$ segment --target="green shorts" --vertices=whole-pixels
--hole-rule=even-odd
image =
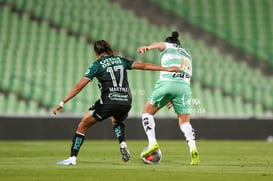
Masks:
[[[150,103],[155,106],[159,108],[161,108],[171,101],[173,105],[173,107],[176,113],[183,114],[190,114],[191,110],[191,94],[192,96],[190,85],[187,83],[182,82],[178,82],[164,81],[158,80],[156,83],[152,93],[149,99]]]

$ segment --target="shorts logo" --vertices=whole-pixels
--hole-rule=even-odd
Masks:
[[[114,92],[110,93],[109,93],[108,97],[110,100],[117,101],[128,101],[128,96],[129,98],[128,94],[124,95],[120,93]]]

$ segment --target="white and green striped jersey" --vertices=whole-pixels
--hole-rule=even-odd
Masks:
[[[160,80],[167,81],[181,81],[190,84],[190,78],[192,75],[192,60],[191,56],[188,51],[176,44],[169,43],[165,42],[165,44],[166,48],[161,52],[161,66],[166,67],[177,66],[181,68],[181,72],[180,73],[176,73],[163,71],[160,72]]]

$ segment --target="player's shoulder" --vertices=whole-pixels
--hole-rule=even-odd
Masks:
[[[89,68],[94,67],[95,67],[99,66],[99,62],[100,61],[96,60],[94,61],[93,61],[89,67]]]
[[[176,51],[180,50],[184,51],[185,49],[181,46],[175,43],[164,42],[165,44],[165,49],[169,49],[178,50]]]
[[[191,58],[191,54],[190,50],[183,48],[182,48],[187,56]]]
[[[191,57],[191,52],[187,49],[186,48],[181,46],[182,45],[174,44],[173,43],[174,48],[180,53],[186,56]]]
[[[119,58],[118,59],[122,60],[122,61],[127,63],[130,62],[128,63],[135,61],[131,58],[120,56],[115,56]]]
[[[125,57],[118,55],[113,56],[115,57],[122,60],[130,60],[130,58]]]
[[[174,44],[173,43],[165,42],[161,42],[165,44],[165,48],[167,49],[168,48],[173,48],[174,46]]]

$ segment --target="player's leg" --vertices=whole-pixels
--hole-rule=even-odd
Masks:
[[[98,121],[94,118],[94,117],[90,115],[90,111],[87,111],[81,121],[78,125],[77,129],[72,142],[71,151],[71,156],[77,156],[81,146],[82,145],[84,141],[85,135],[88,129]]]
[[[146,157],[150,155],[156,150],[160,147],[159,146],[156,139],[155,129],[155,125],[154,116],[159,109],[164,106],[170,101],[171,97],[168,93],[170,89],[168,83],[166,83],[158,81],[156,84],[154,89],[150,97],[150,100],[145,104],[142,115],[142,123],[143,127],[148,139],[148,148],[145,152],[144,150],[141,154],[141,157]]]
[[[114,132],[119,142],[119,144],[123,142],[125,142],[125,124],[123,122],[117,121],[112,117],[111,119],[113,127]]]
[[[130,157],[131,157],[130,152],[126,143],[126,136],[125,132],[126,128],[124,122],[128,116],[128,112],[130,111],[131,107],[130,105],[114,105],[113,113],[114,112],[112,119],[111,117],[114,132],[119,142],[120,149],[122,160],[126,162],[129,161]]]
[[[199,160],[199,154],[196,145],[195,136],[195,132],[190,123],[190,115],[188,114],[178,114],[178,120],[179,126],[182,132],[183,132],[189,147],[191,156],[191,165],[198,165],[200,161]]]
[[[72,141],[70,157],[68,159],[58,162],[57,163],[57,164],[68,165],[76,165],[76,159],[79,151],[84,141],[86,132],[87,132],[88,128],[95,124],[97,122],[95,118],[94,117],[90,115],[90,111],[87,111],[83,117],[81,121],[78,125],[76,132],[73,137]]]
[[[148,149],[144,152],[140,153],[142,157],[146,157],[153,153],[153,152],[159,148],[159,146],[156,139],[155,128],[154,114],[160,109],[158,107],[154,106],[149,102],[147,102],[144,107],[142,115],[142,124],[148,140]]]
[[[114,131],[119,142],[120,149],[122,160],[126,162],[129,161],[130,157],[131,157],[130,152],[126,143],[125,134],[125,124],[122,122],[117,121],[113,118],[112,117],[112,122]]]
[[[191,89],[189,85],[187,84],[177,84],[172,86],[177,86],[177,88],[173,89],[178,91],[174,93],[177,95],[172,99],[172,101],[173,107],[178,116],[178,122],[180,129],[184,135],[188,144],[192,159],[191,162],[192,165],[196,165],[199,164],[199,156],[196,145],[195,136],[195,132],[190,123],[191,103]]]
[[[196,148],[195,138],[195,134],[194,129],[193,129],[191,124],[190,123],[190,115],[188,114],[178,114],[178,123],[181,131],[183,132],[187,142],[189,146],[190,151]]]

